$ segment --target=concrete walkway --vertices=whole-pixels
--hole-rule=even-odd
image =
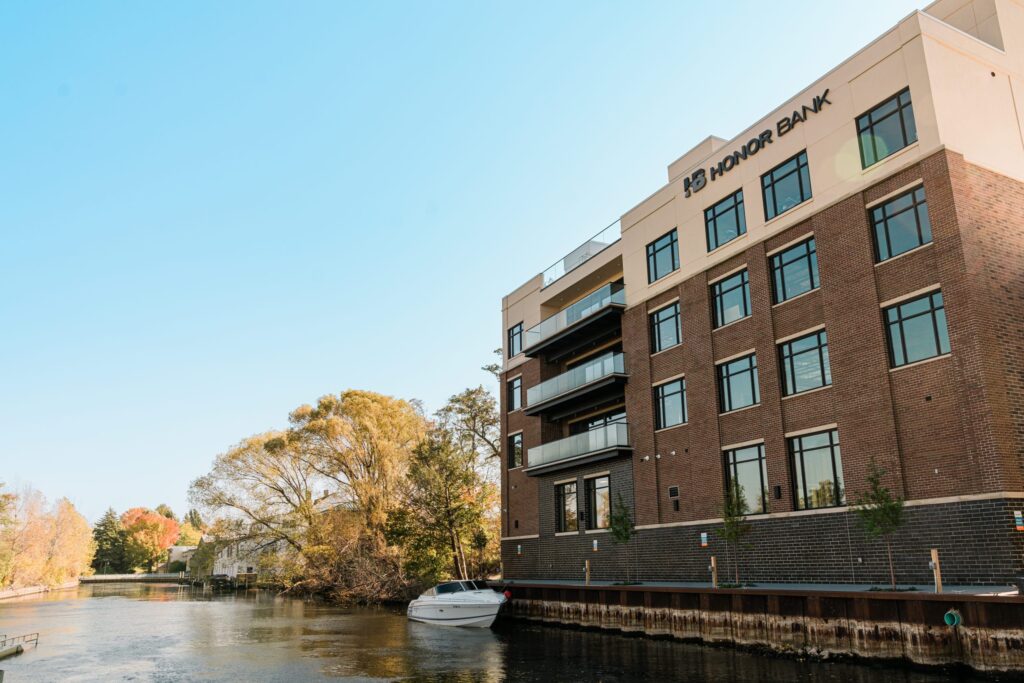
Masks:
[[[759,583],[743,586],[757,590],[815,592],[868,592],[872,588],[888,590],[887,586],[878,584],[836,584],[814,583]],[[956,586],[944,585],[943,594],[1014,596],[1019,594],[1017,588],[1012,586]],[[507,585],[524,584],[562,586],[583,586],[583,581],[565,580],[513,579],[511,580],[498,580],[493,582]],[[647,587],[690,588],[710,589],[713,585],[709,582],[644,581],[633,585]],[[934,593],[934,585],[914,585],[898,584],[898,588],[902,591],[912,588],[918,593]],[[616,586],[615,581],[592,581],[589,586]]]

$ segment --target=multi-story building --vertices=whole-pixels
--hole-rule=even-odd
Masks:
[[[1019,0],[942,0],[916,12],[730,141],[710,136],[668,167],[668,182],[610,226],[503,299],[505,354],[502,429],[504,439],[502,556],[506,578],[580,579],[587,559],[595,578],[622,578],[628,556],[642,579],[705,581],[711,555],[725,569],[732,557],[720,533],[726,490],[740,491],[752,530],[737,553],[745,580],[869,582],[888,579],[885,544],[865,535],[854,509],[874,463],[886,488],[906,501],[903,525],[893,539],[899,579],[930,582],[929,549],[938,548],[946,582],[1001,583],[1024,571],[1024,489],[1024,6]],[[608,535],[609,511],[625,505],[636,527],[627,551]]]

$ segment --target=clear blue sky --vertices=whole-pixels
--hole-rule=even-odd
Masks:
[[[501,342],[500,298],[662,185],[667,164],[709,134],[731,137],[921,5],[905,0],[842,2],[644,2],[408,3],[304,2],[45,3],[25,1],[0,4],[0,481],[39,488],[49,497],[68,496],[92,520],[106,509],[167,503],[182,514],[189,480],[206,472],[212,457],[247,435],[285,425],[287,412],[324,394],[358,387],[423,401],[434,410],[452,393],[490,379],[479,368]]]

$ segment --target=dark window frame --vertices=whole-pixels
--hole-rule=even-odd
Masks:
[[[518,432],[507,437],[506,443],[508,450],[507,464],[509,469],[515,469],[524,466],[524,461],[523,432]]]
[[[793,485],[794,505],[796,510],[819,509],[833,507],[843,507],[847,505],[845,492],[845,481],[842,469],[841,449],[837,429],[829,429],[788,438],[787,441],[793,477]],[[809,452],[823,450],[821,446],[806,448],[803,443],[806,438],[829,434],[828,452],[832,467],[832,473],[833,495],[837,492],[836,501],[829,505],[813,505],[807,484],[806,475],[807,470],[805,457]]]
[[[745,207],[742,187],[704,210],[705,228],[708,253],[746,234]],[[736,234],[732,237],[722,240],[718,230],[718,221],[731,212],[735,214]]]
[[[712,316],[714,329],[716,329],[751,316],[751,306],[749,282],[749,271],[747,267],[742,270],[712,283],[711,289]],[[743,290],[744,313],[741,317],[725,322],[725,310],[723,302],[726,295],[740,288]],[[726,284],[732,282],[735,278],[739,278],[739,284],[731,285],[726,289]]]
[[[827,333],[823,328],[778,344],[782,384],[781,388],[783,396],[791,396],[832,385]],[[817,386],[796,390],[797,382],[795,362],[796,357],[816,352],[819,371],[822,383]],[[794,352],[792,345],[816,336],[817,346]]]
[[[769,512],[768,493],[768,478],[766,465],[765,444],[759,443],[723,451],[723,464],[725,471],[724,481],[725,485],[724,494],[727,496],[732,483],[737,479],[736,474],[740,465],[756,460],[759,464],[759,470],[761,486],[760,490],[762,505],[760,510],[748,510],[746,514],[751,515],[765,514]],[[743,460],[737,460],[736,456],[741,452],[757,448],[757,456],[753,458],[747,457]]]
[[[523,404],[522,385],[522,375],[510,379],[506,383],[506,398],[508,406],[508,412],[513,412],[522,408]]]
[[[945,311],[944,297],[941,289],[936,289],[916,297],[904,300],[883,309],[883,320],[886,330],[890,364],[893,369],[947,355],[951,352],[948,328],[948,322]],[[938,353],[913,360],[908,360],[907,337],[905,330],[905,323],[925,315],[930,315],[934,346]],[[904,316],[902,309],[911,304],[916,303],[928,298],[929,306],[927,310]],[[893,331],[894,326],[899,329],[900,352],[902,356],[902,362],[898,362]],[[942,320],[941,331],[939,323],[940,316]]]
[[[579,532],[579,507],[578,486],[576,481],[555,484],[556,533]],[[570,528],[566,518],[566,504],[570,497],[570,493],[575,511],[575,517]],[[571,492],[568,490],[571,486]]]
[[[771,220],[793,209],[811,199],[813,195],[809,172],[809,166],[806,148],[780,163],[761,176],[762,197],[766,222]],[[800,200],[794,204],[781,209],[775,189],[779,183],[793,175],[797,174],[800,193]],[[795,161],[792,169],[780,173],[780,169]],[[771,201],[769,205],[769,190],[771,190]]]
[[[678,232],[675,227],[671,230],[646,245],[648,280],[649,284],[659,280],[678,270],[680,266],[678,246]],[[662,273],[657,272],[657,266],[658,256],[666,249],[671,249],[672,262],[672,266],[668,272]],[[658,246],[666,237],[668,241],[665,244]]]
[[[880,102],[862,114],[856,117],[855,122],[862,165],[864,170],[880,162],[899,151],[917,142],[918,138],[912,100],[909,86]],[[874,128],[892,116],[898,116],[902,145],[889,151],[883,156],[879,156],[877,144],[878,138],[873,134]],[[875,119],[874,117],[877,112],[891,105],[895,100],[895,108]],[[870,141],[870,150],[873,160],[870,161],[865,146],[865,133]],[[907,113],[913,130],[908,134]]]
[[[770,256],[773,304],[780,304],[820,288],[820,275],[816,250],[816,244],[815,235],[809,237],[780,251],[774,253]],[[786,290],[785,274],[786,276],[786,268],[802,259],[806,259],[808,272],[811,285],[809,289],[790,294]],[[802,249],[803,253],[795,253]],[[796,256],[786,257],[793,254]]]
[[[520,322],[508,329],[507,333],[508,357],[511,358],[522,352],[523,322]]]
[[[726,413],[760,404],[759,381],[757,367],[757,352],[716,364],[716,370],[719,398],[719,413]],[[754,399],[752,403],[739,406],[733,406],[731,390],[735,378],[750,373],[750,384],[751,394]],[[747,366],[735,372],[730,372],[730,367],[744,361],[748,362]]]
[[[651,350],[652,354],[675,347],[682,343],[681,330],[681,317],[680,302],[678,301],[658,309],[649,314],[649,323]],[[674,318],[675,324],[675,332],[676,342],[665,346],[661,333],[664,325],[670,322]],[[665,313],[671,311],[667,317],[662,317]]]
[[[585,516],[585,527],[589,530],[610,528],[610,518],[612,511],[612,501],[609,474],[595,477],[589,477],[584,480],[585,500],[587,514]],[[602,520],[597,520],[597,493],[599,489],[607,489],[608,510],[609,512],[608,519]],[[597,483],[602,481],[605,482],[604,486],[598,488]]]
[[[871,208],[869,214],[874,240],[876,262],[881,263],[933,242],[933,238],[924,186],[920,185]],[[913,212],[917,238],[917,245],[894,253],[892,247],[892,238],[890,230],[890,222],[909,211]],[[892,213],[888,212],[894,205],[907,197],[911,200],[910,205]]]
[[[686,389],[685,376],[653,387],[655,411],[655,429],[658,430],[688,424],[688,411],[686,397]],[[681,421],[666,425],[665,404],[666,399],[677,395],[681,396]]]

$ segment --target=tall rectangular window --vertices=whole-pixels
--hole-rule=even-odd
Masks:
[[[764,448],[763,444],[755,445],[726,451],[724,455],[726,474],[726,493],[736,489],[746,509],[744,514],[759,514],[768,512],[768,492]]]
[[[949,340],[942,291],[935,291],[915,299],[903,302],[885,309],[884,314],[888,332],[890,351],[890,358],[893,368],[945,354],[950,352]]]
[[[716,328],[749,316],[751,311],[748,270],[745,270],[711,284],[714,325]]]
[[[508,330],[508,357],[511,358],[522,352],[523,323],[521,322],[515,325]]]
[[[650,314],[651,346],[652,354],[678,345],[681,341],[680,307],[678,301],[673,304]]]
[[[610,527],[611,501],[610,494],[609,477],[603,476],[585,480],[587,503],[587,529],[603,529]]]
[[[681,378],[655,387],[654,391],[656,411],[656,430],[682,424],[687,421],[685,379]]]
[[[508,465],[509,469],[521,467],[523,464],[523,440],[522,433],[517,433],[508,437]]]
[[[507,403],[509,412],[519,410],[522,406],[522,376],[513,379],[507,382]]]
[[[555,485],[556,509],[556,532],[563,532],[578,531],[577,496],[577,486],[575,482]]]
[[[765,219],[769,220],[810,199],[812,195],[806,150],[779,165],[761,177],[765,212]]]
[[[909,87],[858,117],[856,121],[862,166],[866,168],[917,141],[917,133]]]
[[[718,378],[720,402],[720,411],[724,413],[760,403],[757,370],[756,353],[718,365]]]
[[[789,439],[789,448],[793,466],[795,499],[796,509],[809,509],[844,505],[845,493],[841,457],[837,430],[818,433],[805,435]]]
[[[674,229],[646,246],[649,283],[653,283],[679,268],[677,230]]]
[[[827,334],[824,329],[805,336],[780,344],[779,348],[783,381],[783,395],[790,395],[830,385],[831,379]]]
[[[815,239],[812,238],[771,256],[771,265],[773,280],[773,301],[777,304],[793,298],[820,286]]]
[[[880,262],[916,248],[932,241],[930,221],[923,186],[894,198],[871,210],[871,218],[874,231],[876,250],[876,259]]]
[[[704,211],[707,241],[707,247],[709,252],[746,233],[743,194],[742,189],[737,191]]]

